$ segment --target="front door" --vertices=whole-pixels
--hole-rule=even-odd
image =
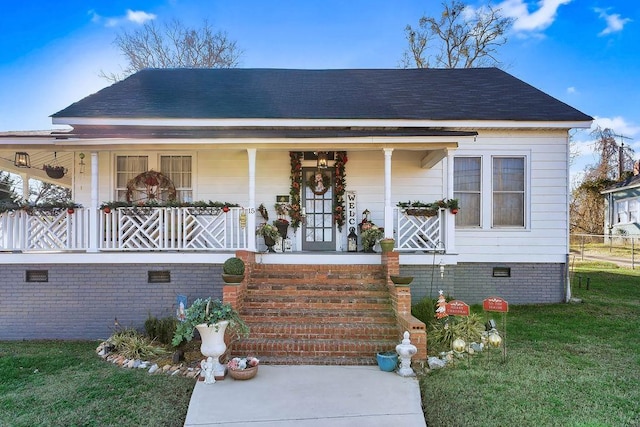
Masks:
[[[303,180],[302,205],[305,209],[306,217],[302,225],[303,240],[302,245],[302,250],[313,251],[334,251],[336,247],[335,240],[335,230],[333,218],[334,172],[332,168],[323,169],[305,168],[303,171]]]

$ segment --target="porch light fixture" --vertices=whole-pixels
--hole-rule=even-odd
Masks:
[[[445,266],[445,265],[442,259],[441,260],[439,264],[439,268],[441,280],[442,279],[444,278]]]
[[[29,154],[25,152],[16,152],[15,155],[14,162],[14,166],[21,168],[29,168],[31,167]]]
[[[328,166],[328,153],[326,152],[317,152],[317,168],[320,169],[326,169]]]

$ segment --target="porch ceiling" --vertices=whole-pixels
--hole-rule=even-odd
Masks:
[[[74,152],[53,151],[49,151],[21,149],[13,151],[0,151],[0,170],[9,172],[23,176],[25,175],[29,178],[33,178],[44,182],[48,182],[65,187],[71,187],[71,171],[73,170]],[[42,168],[44,164],[50,164],[64,167],[69,171],[62,179],[53,179],[48,176]],[[29,168],[19,168],[14,165],[14,157],[16,151],[25,151],[29,154],[31,167]]]

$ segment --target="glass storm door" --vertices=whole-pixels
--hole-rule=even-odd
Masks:
[[[303,239],[302,246],[302,250],[313,251],[334,251],[336,247],[335,242],[335,231],[333,219],[333,196],[334,172],[332,168],[320,169],[313,169],[303,169],[303,179],[302,206],[305,208],[306,218],[302,226]],[[314,186],[312,187],[308,184],[313,179]]]

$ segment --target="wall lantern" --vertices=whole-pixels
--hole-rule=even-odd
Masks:
[[[81,152],[78,156],[80,160],[79,165],[79,173],[84,173],[85,171],[85,164],[84,162],[85,154]]]
[[[317,168],[320,169],[326,169],[328,166],[328,153],[326,152],[317,152]]]
[[[21,168],[29,168],[31,167],[29,154],[25,152],[15,152],[14,166]]]

